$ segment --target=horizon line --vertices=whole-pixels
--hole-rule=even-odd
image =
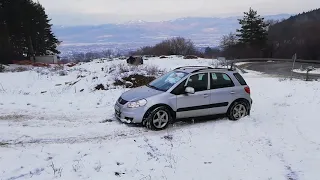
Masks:
[[[234,18],[243,17],[240,15],[229,16],[231,15],[227,16],[223,16],[225,17],[217,16],[186,16],[178,18],[174,18],[169,20],[155,21],[146,21],[141,19],[137,20],[132,20],[120,23],[107,23],[93,24],[69,25],[53,24],[53,26],[74,27],[77,26],[93,26],[110,25],[124,25],[137,23],[138,24],[139,22],[144,23],[153,23],[170,22],[175,21],[183,19],[194,18],[210,18],[223,19]],[[286,15],[293,16],[298,14],[296,13],[280,13],[276,14],[272,14],[260,15],[261,17],[272,16],[282,15]]]

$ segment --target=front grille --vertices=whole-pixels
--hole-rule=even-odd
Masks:
[[[121,117],[121,112],[115,110],[115,117],[118,119],[122,118]]]
[[[120,97],[119,96],[118,102],[122,105],[126,104],[128,101],[125,100]]]

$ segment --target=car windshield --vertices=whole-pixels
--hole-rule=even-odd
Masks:
[[[184,72],[178,71],[172,71],[160,77],[153,81],[149,84],[147,85],[148,87],[162,91],[167,91],[169,89],[184,77],[189,74]]]

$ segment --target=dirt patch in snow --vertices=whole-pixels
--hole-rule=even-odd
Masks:
[[[16,121],[21,120],[25,120],[26,118],[30,118],[26,115],[16,114],[12,114],[10,115],[0,115],[0,120],[14,120]]]
[[[152,76],[147,76],[136,74],[132,75],[123,78],[121,79],[125,81],[123,82],[119,80],[116,80],[114,84],[116,86],[121,86],[126,85],[123,83],[126,81],[132,82],[133,84],[132,88],[143,86],[147,84],[156,79],[156,77]]]
[[[98,84],[95,88],[95,90],[106,90],[103,84]]]

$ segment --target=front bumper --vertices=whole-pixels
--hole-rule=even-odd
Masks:
[[[146,112],[145,107],[132,108],[128,108],[126,105],[122,105],[117,102],[114,106],[115,114],[114,114],[116,118],[117,119],[124,123],[142,123],[143,119],[143,117],[145,113]]]

